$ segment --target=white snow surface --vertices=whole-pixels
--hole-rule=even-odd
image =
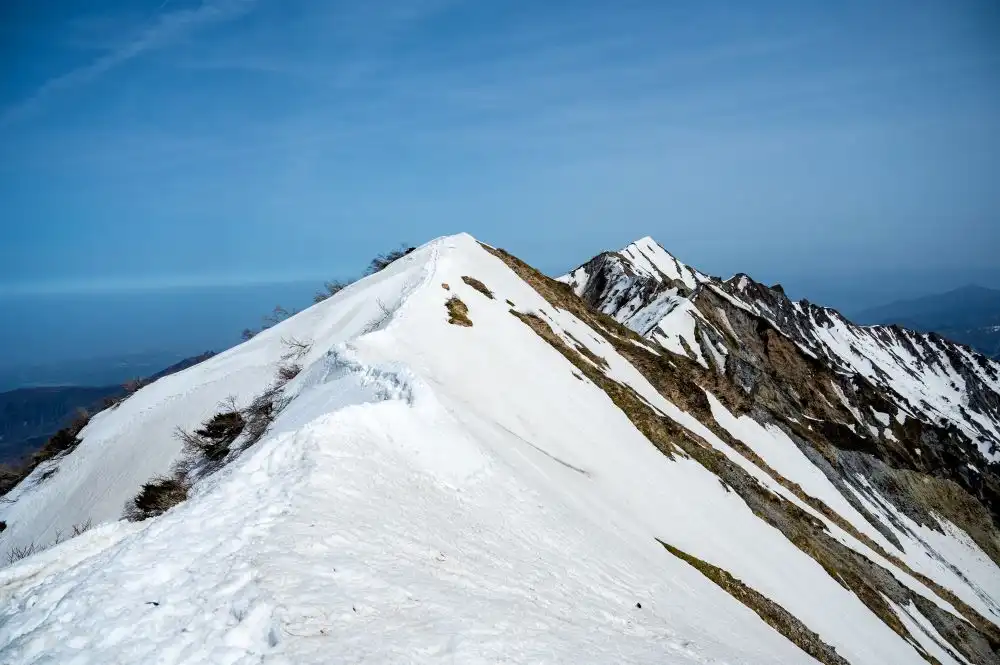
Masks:
[[[89,518],[100,524],[90,531],[0,571],[0,663],[535,663],[815,663],[748,609],[655,542],[658,538],[732,573],[791,612],[853,664],[924,663],[919,653],[777,531],[757,518],[739,497],[693,460],[664,457],[604,394],[508,310],[507,298],[546,321],[558,335],[606,359],[606,375],[632,387],[649,404],[750,469],[755,467],[660,394],[600,335],[564,310],[556,310],[469,235],[434,240],[388,267],[229,351],[149,386],[88,424],[78,449],[55,463],[55,473],[43,481],[37,471],[0,510],[7,523],[3,547],[47,543]],[[290,338],[312,342],[301,372],[285,389],[294,398],[263,439],[224,469],[197,484],[189,499],[160,517],[137,524],[117,521],[125,502],[151,477],[167,470],[180,451],[173,430],[198,425],[230,394],[243,403],[267,388]],[[775,432],[716,413],[725,426],[768,451],[766,458],[840,511],[832,490]],[[454,294],[466,302],[473,327],[448,325],[444,302]],[[482,280],[496,295],[491,300],[462,282],[463,274]],[[648,242],[635,250],[652,263],[658,255]],[[757,470],[766,487],[790,498]],[[976,580],[991,573],[984,561]]]
[[[773,425],[764,426],[747,416],[736,417],[724,407],[714,395],[708,394],[713,417],[733,436],[746,444],[780,475],[797,484],[808,495],[820,500],[859,531],[885,550],[898,556],[912,569],[927,576],[950,590],[984,616],[1000,624],[1000,570],[967,534],[946,520],[939,522],[943,533],[915,523],[897,510],[865,482],[870,497],[877,497],[877,504],[849,489],[866,508],[871,518],[879,520],[883,528],[891,531],[903,547],[902,552],[878,530],[805,455],[781,429]],[[815,513],[842,542],[888,570],[903,584],[955,614],[954,608],[931,592],[926,586],[819,514]],[[803,503],[799,506],[810,512],[815,512]]]
[[[681,262],[668,252],[652,238],[648,236],[635,241],[618,253],[627,258],[634,269],[639,272],[660,281],[665,277],[682,282],[690,289],[694,289],[697,285],[710,279],[708,276]]]

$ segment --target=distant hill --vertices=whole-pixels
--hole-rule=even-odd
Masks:
[[[925,296],[917,299],[899,301],[860,312],[853,317],[858,322],[864,324],[895,324],[925,332],[936,332],[954,341],[966,344],[994,358],[1000,357],[1000,290],[971,285],[944,293]]]
[[[41,446],[47,438],[71,419],[75,411],[80,408],[90,409],[108,397],[113,397],[123,392],[122,386],[83,387],[73,386],[25,388],[0,393],[0,462],[14,462],[28,452]]]
[[[104,386],[64,386],[28,387],[0,393],[0,463],[14,463],[30,452],[37,449],[54,433],[69,422],[80,408],[95,412],[101,410],[104,400],[121,395],[124,391],[121,385]],[[212,351],[200,355],[184,359],[148,377],[146,381],[152,381],[188,368],[212,356]]]

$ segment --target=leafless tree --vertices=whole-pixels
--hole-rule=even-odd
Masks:
[[[312,345],[312,341],[306,341],[293,338],[282,338],[281,341],[286,350],[282,356],[282,360],[297,360],[305,356],[310,350]]]
[[[407,247],[406,244],[401,244],[398,248],[379,254],[371,260],[369,266],[365,272],[365,276],[371,275],[379,272],[395,261],[413,251],[416,247]]]
[[[270,314],[263,319],[267,328],[278,324],[294,314],[280,305],[276,305],[271,314]]]
[[[323,289],[316,293],[313,298],[314,303],[318,303],[323,301],[334,295],[349,286],[350,282],[337,280],[333,280],[324,283]]]
[[[15,563],[41,550],[33,541],[26,545],[12,547],[8,552],[7,559],[9,564]]]

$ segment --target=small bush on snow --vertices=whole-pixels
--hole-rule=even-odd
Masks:
[[[277,384],[267,389],[264,393],[255,397],[243,412],[246,419],[245,437],[241,445],[241,449],[247,448],[260,440],[281,411],[290,403],[290,398],[283,395],[281,386]]]
[[[464,302],[456,296],[453,296],[446,301],[445,305],[449,315],[448,323],[466,327],[470,327],[474,324],[468,316],[468,308]]]
[[[313,298],[313,303],[319,303],[331,297],[350,285],[351,282],[336,280],[324,282],[323,289],[315,294]]]
[[[184,445],[182,457],[174,466],[169,476],[156,477],[145,484],[137,495],[126,504],[124,518],[134,521],[144,520],[161,514],[174,505],[186,499],[191,482],[215,472],[262,438],[279,413],[289,404],[290,398],[283,396],[282,383],[276,383],[252,400],[248,406],[239,409],[233,397],[222,403],[222,410],[207,420],[196,430],[189,432],[179,428],[176,433]]]
[[[11,565],[41,550],[33,540],[32,542],[24,546],[19,546],[13,547],[8,551],[7,558],[7,563]]]
[[[144,484],[139,493],[127,504],[124,517],[131,521],[139,521],[160,515],[187,498],[188,486],[184,480],[176,476],[157,477]]]
[[[279,366],[277,373],[278,379],[281,383],[286,383],[296,377],[303,369],[301,364],[296,363],[292,364]]]
[[[203,458],[211,462],[218,462],[224,459],[228,454],[232,445],[239,437],[246,425],[246,420],[231,400],[226,405],[226,409],[203,423],[201,427],[192,433],[179,429],[177,433],[178,438],[183,442],[185,453],[190,456]]]

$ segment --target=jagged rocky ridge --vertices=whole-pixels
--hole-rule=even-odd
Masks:
[[[959,482],[998,512],[996,474],[1000,457],[1000,363],[934,333],[916,333],[897,326],[856,326],[834,309],[788,299],[780,285],[768,287],[741,273],[727,280],[711,278],[677,261],[651,238],[644,238],[618,253],[603,253],[563,278],[585,301],[638,333],[727,376],[754,400],[762,393],[783,393],[785,398],[768,405],[790,418],[837,415],[836,420],[822,420],[826,427],[851,430],[840,437],[853,448],[875,450],[898,466],[941,474]],[[822,367],[828,381],[817,386],[814,375],[797,377],[786,371],[774,377],[768,389],[759,381],[784,365],[766,351],[768,342],[776,333],[797,347],[802,362]],[[798,385],[802,394],[793,396],[788,389]],[[814,399],[802,399],[811,392]]]
[[[48,545],[57,531],[91,518],[96,528],[0,571],[0,662],[164,662],[508,662],[996,663],[1000,649],[1000,584],[988,453],[959,426],[943,427],[901,401],[919,393],[852,374],[760,314],[738,279],[723,283],[675,261],[648,239],[601,257],[558,283],[504,252],[462,235],[435,240],[373,275],[229,351],[142,390],[87,425],[75,450],[40,467],[0,505],[0,552],[35,540]],[[180,451],[175,428],[191,431],[220,408],[245,408],[287,365],[289,342],[296,342],[296,374],[281,385],[283,409],[261,435],[229,452],[222,469],[193,483],[187,499],[158,517],[134,524],[117,521],[123,505],[146,481],[168,470]]]
[[[621,251],[601,254],[560,279],[590,305],[683,358],[687,371],[698,384],[730,399],[728,406],[761,422],[781,427],[877,529],[893,540],[890,514],[875,515],[860,502],[873,488],[897,510],[918,523],[937,529],[939,515],[962,527],[997,564],[1000,559],[1000,364],[968,347],[931,333],[918,333],[895,326],[857,326],[835,310],[804,301],[790,301],[780,285],[764,286],[743,273],[726,280],[710,277],[678,261],[651,238],[643,238]]]

